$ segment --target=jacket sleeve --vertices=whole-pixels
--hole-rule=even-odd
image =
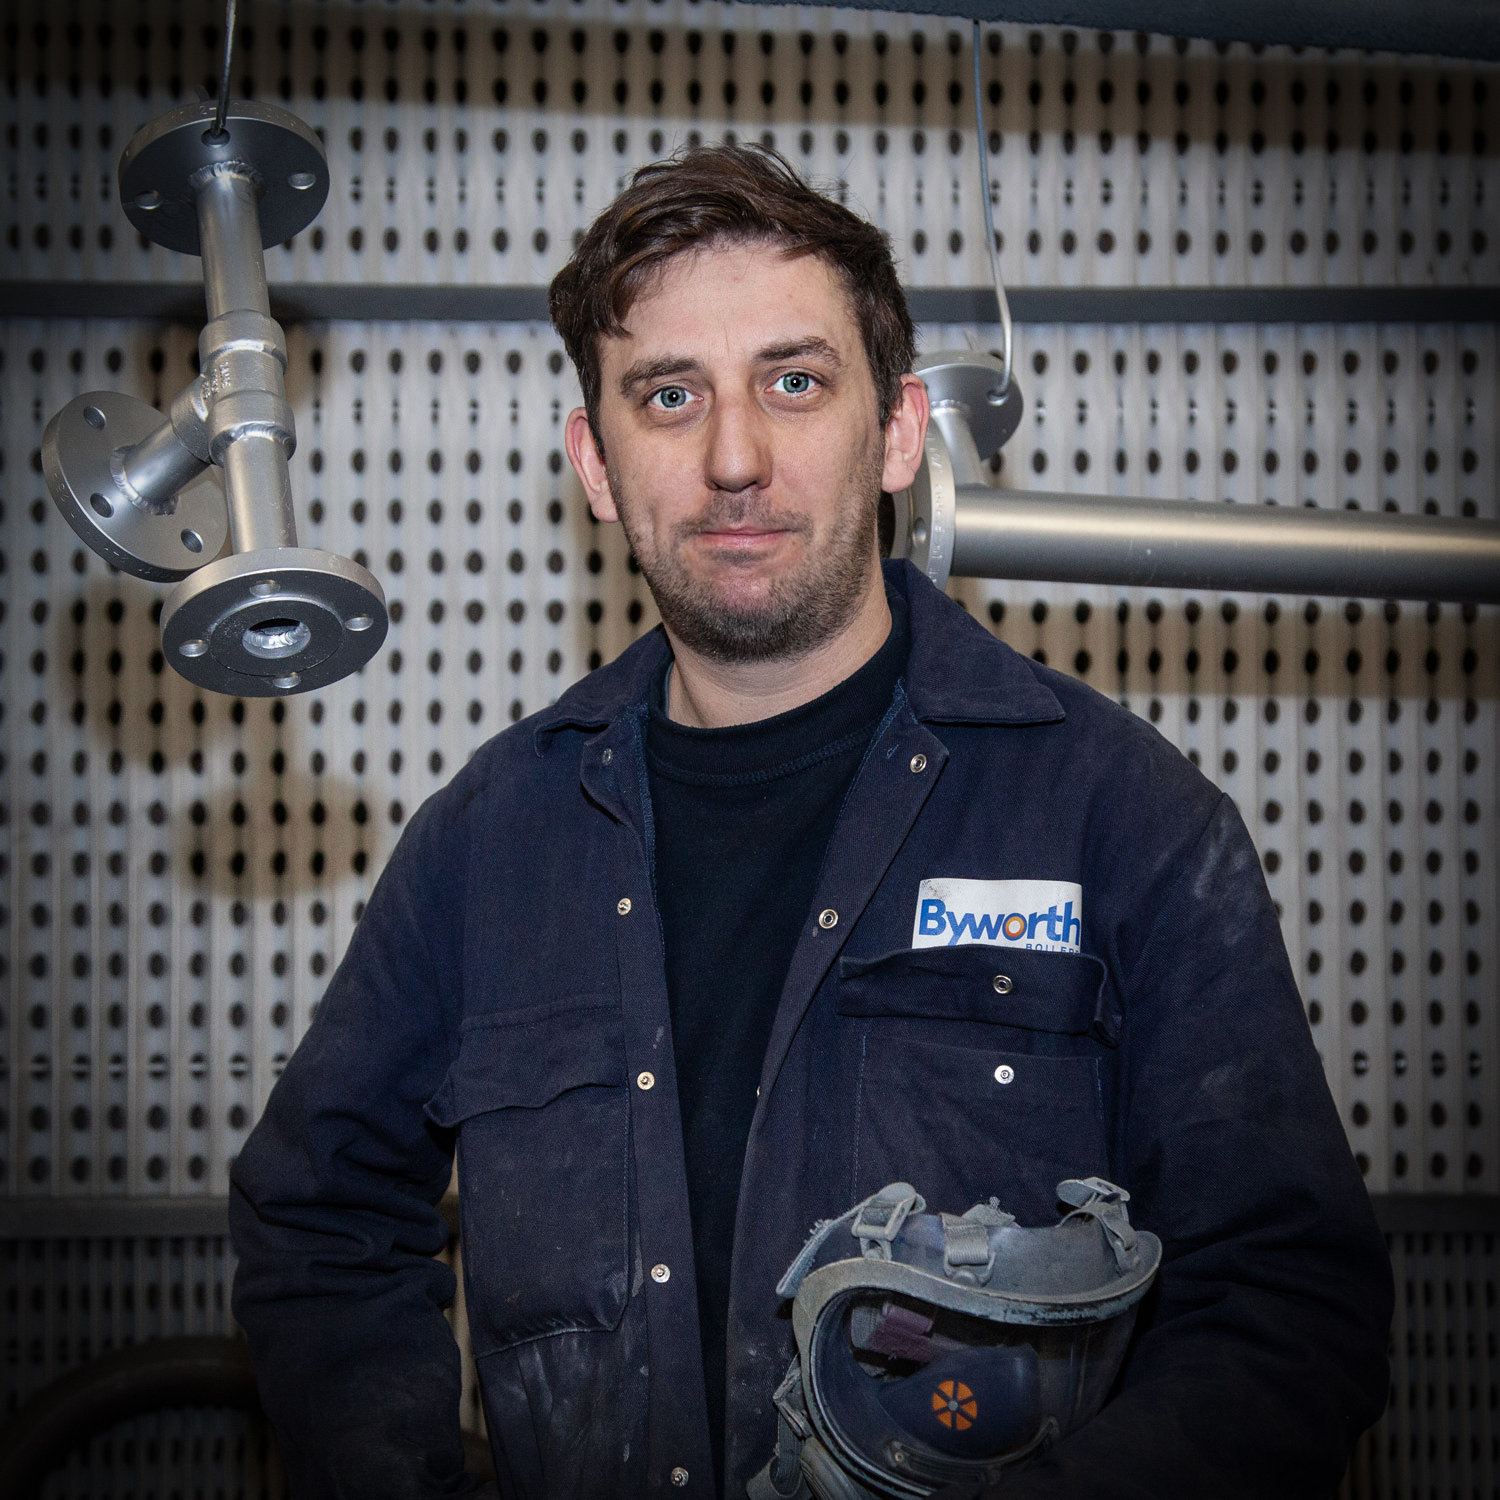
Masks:
[[[1127,977],[1116,1151],[1134,1222],[1164,1240],[1163,1269],[1141,1308],[1134,1340],[1113,1398],[1092,1420],[1003,1487],[1007,1500],[1088,1496],[1332,1496],[1357,1435],[1379,1418],[1387,1399],[1392,1285],[1388,1256],[1314,1049],[1256,851],[1230,799],[1222,797],[1192,851],[1158,895],[1150,927]]]
[[[452,1142],[423,1118],[424,1105],[441,1084],[452,1048],[462,887],[454,847],[430,801],[413,820],[380,880],[311,1027],[271,1093],[266,1110],[231,1170],[230,1231],[238,1259],[232,1307],[249,1340],[264,1406],[277,1432],[295,1500],[411,1500],[471,1494],[476,1482],[464,1474],[459,1422],[460,1365],[456,1344],[442,1312],[456,1291],[454,1274],[433,1258],[445,1245],[447,1231],[435,1207],[450,1179]]]

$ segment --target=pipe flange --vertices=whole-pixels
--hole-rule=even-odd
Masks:
[[[223,139],[213,138],[216,105],[211,101],[184,106],[156,118],[135,135],[122,155],[119,172],[122,207],[133,226],[153,242],[180,253],[200,255],[199,229],[195,201],[200,182],[217,168],[242,171],[254,179],[257,191],[262,248],[288,240],[315,219],[328,197],[330,178],[324,149],[312,129],[290,112],[256,101],[233,101],[227,114]]]
[[[227,556],[205,567],[167,596],[161,617],[165,657],[182,676],[203,689],[238,696],[282,696],[322,687],[358,670],[378,651],[387,633],[388,619],[383,591],[373,574],[350,559],[316,548],[273,548]]]
[[[926,385],[932,407],[946,406],[960,410],[966,418],[981,460],[987,460],[1016,432],[1025,406],[1016,380],[1003,385],[1004,369],[1002,362],[990,355],[970,350],[941,351],[925,359],[916,372]]]
[[[957,506],[957,489],[951,457],[945,440],[935,424],[929,424],[925,437],[923,461],[908,489],[894,495],[894,528],[891,556],[908,559],[939,588],[945,587],[952,568]]]
[[[144,505],[122,484],[117,457],[161,427],[164,415],[137,397],[115,392],[89,392],[74,398],[49,420],[42,442],[43,471],[52,497],[76,534],[97,553],[122,570],[152,581],[179,581],[199,569],[222,550],[229,527],[221,477],[211,469],[179,490],[170,511],[156,512]]]

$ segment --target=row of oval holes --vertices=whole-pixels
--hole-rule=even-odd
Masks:
[[[324,53],[331,39],[328,26],[316,25],[303,37],[284,24],[275,33],[277,47],[288,56],[310,42],[315,53]],[[541,57],[555,39],[561,48],[564,26],[535,26],[528,32],[532,52]],[[1083,32],[1082,39],[1092,39],[1099,55],[1127,54],[1125,42],[1112,31]],[[386,53],[394,57],[419,35],[388,24],[379,34]],[[55,39],[75,53],[86,43],[85,27],[75,21],[60,28]],[[235,30],[235,55],[242,59],[254,55],[258,32],[244,23]],[[495,54],[508,53],[514,36],[507,25],[483,28]],[[211,23],[199,31],[203,51],[216,62],[223,34]],[[641,30],[611,27],[611,43],[615,54],[624,56]],[[444,37],[435,26],[424,26],[419,34],[422,49],[429,57],[438,53]],[[372,37],[362,24],[349,27],[344,40],[357,57]],[[171,51],[181,51],[189,35],[182,25],[174,22],[164,27],[163,36]],[[30,39],[38,52],[45,52],[55,35],[43,20],[30,28]],[[568,48],[577,56],[588,50],[589,31],[576,26],[567,28]],[[742,36],[749,47],[748,32],[734,29],[717,33],[723,53],[732,57]],[[969,33],[949,30],[944,39],[949,57],[959,57],[969,44]],[[1054,36],[1066,57],[1076,54],[1082,34],[1066,28]],[[467,55],[471,35],[468,26],[458,25],[449,34],[454,54]],[[93,28],[100,51],[109,56],[115,40],[115,28],[106,22]],[[143,21],[129,33],[139,51],[149,51],[156,33]],[[1027,34],[1026,50],[1035,58],[1047,50],[1048,34],[1035,29]],[[667,50],[667,32],[653,28],[645,32],[646,45],[655,56]],[[985,50],[996,58],[1006,49],[1003,34],[992,29],[984,33]],[[913,55],[922,56],[934,40],[918,29],[907,38]],[[696,57],[704,46],[705,34],[690,28],[682,34],[688,52]],[[818,34],[802,30],[795,41],[799,51],[809,57],[818,46]],[[1440,74],[1436,81],[1436,100],[1446,106],[1453,97],[1452,79]],[[1145,57],[1151,49],[1151,36],[1139,31],[1127,34],[1139,56]],[[871,34],[869,44],[880,57],[890,50],[891,38],[879,29]],[[826,37],[837,56],[848,51],[850,36],[837,29]],[[777,33],[763,30],[756,38],[762,56],[776,52]],[[1360,97],[1369,109],[1381,101],[1375,81],[1364,80]],[[1405,107],[1415,100],[1415,82],[1409,77],[1401,79],[1397,93]],[[13,52],[21,40],[22,28],[13,20],[3,30],[8,45]],[[1300,106],[1309,97],[1305,80],[1292,80],[1291,101]],[[1324,98],[1331,107],[1341,98],[1339,82],[1331,79],[1324,84]],[[1488,95],[1484,78],[1474,78],[1471,85],[1474,102],[1482,104]],[[1188,56],[1190,39],[1173,37],[1172,48],[1179,58]],[[1255,81],[1255,104],[1265,102],[1265,84]],[[1216,87],[1216,100],[1222,107],[1227,101],[1222,80]],[[1228,55],[1228,43],[1214,43],[1219,57]],[[1214,66],[1205,57],[1189,65]],[[207,78],[210,90],[218,78],[215,72]],[[1178,93],[1178,104],[1186,104],[1186,96]]]
[[[1123,647],[1114,654],[1112,668],[1121,682],[1129,679],[1133,660],[1143,660],[1147,673],[1155,677],[1167,663],[1161,649],[1154,647],[1137,659]],[[1097,661],[1088,649],[1079,647],[1070,659],[1061,655],[1060,664],[1082,678],[1089,676]],[[1232,647],[1224,650],[1219,662],[1224,677],[1233,677],[1243,662],[1239,652]],[[1272,647],[1264,652],[1260,663],[1267,677],[1276,677],[1284,663],[1281,653]],[[1181,658],[1187,675],[1193,679],[1205,665],[1202,652],[1191,646]],[[553,648],[543,658],[548,674],[560,675],[569,659],[561,650]],[[1350,676],[1357,677],[1365,664],[1364,654],[1354,647],[1344,654],[1343,666]],[[1463,651],[1459,663],[1466,679],[1472,679],[1479,668],[1478,652],[1470,646]],[[405,653],[393,648],[381,658],[388,673],[399,676],[406,663]],[[88,673],[88,654],[79,648],[67,657],[68,669],[80,678]],[[461,657],[468,674],[477,675],[484,670],[485,655],[475,648]],[[115,648],[103,657],[106,670],[115,677],[125,669],[124,653]],[[32,652],[28,664],[33,675],[46,676],[50,658],[43,649]],[[1322,667],[1322,656],[1314,648],[1303,653],[1302,668],[1311,677]],[[426,666],[431,676],[441,675],[446,661],[442,652],[435,648],[427,653]],[[1393,677],[1401,670],[1401,653],[1392,649],[1377,664]],[[506,664],[511,675],[520,675],[525,669],[525,654],[518,648],[507,654]],[[1442,670],[1442,654],[1432,649],[1423,655],[1423,667],[1430,676]],[[589,672],[602,665],[602,653],[592,647],[583,658]],[[153,648],[146,666],[153,676],[162,674],[161,653]],[[442,701],[431,700],[426,714],[434,725],[442,719]],[[640,601],[633,600],[625,611],[633,626],[644,614]],[[1461,709],[1466,723],[1477,716],[1477,699],[1467,698]],[[592,624],[602,622],[604,607],[597,601],[590,601],[588,614]],[[1048,666],[1051,653],[1039,645],[1029,652],[1031,659]],[[1159,699],[1153,698],[1149,714],[1152,722],[1159,722],[1163,711]],[[1226,719],[1231,723],[1239,710],[1235,698],[1226,699]],[[402,713],[402,699],[391,702],[390,721],[398,723]],[[148,717],[159,724],[165,717],[165,705],[151,707]],[[1200,710],[1194,697],[1186,708],[1189,722],[1197,722]],[[1391,721],[1400,718],[1400,701],[1391,699]],[[119,723],[124,709],[107,714],[112,723]],[[363,721],[365,707],[361,699],[356,709],[356,719]],[[470,721],[478,723],[483,710],[471,708]],[[82,723],[82,708],[75,712],[75,721]],[[1428,713],[1429,720],[1436,720],[1439,710]],[[1358,700],[1352,700],[1349,708],[1358,710]],[[0,673],[4,667],[4,655],[0,652]]]
[[[428,104],[446,95],[461,106],[469,101],[469,81],[461,71],[441,82],[430,71],[418,90]],[[1204,59],[1189,64],[1203,74],[1198,86],[1221,111],[1229,106],[1238,90],[1227,79],[1210,77],[1215,65]],[[1367,77],[1349,89],[1351,106],[1362,107],[1368,121],[1383,103],[1381,85]],[[1144,109],[1152,103],[1153,87],[1149,79],[1120,80],[1122,101]],[[1256,110],[1276,102],[1264,79],[1254,78],[1238,85]],[[488,73],[478,88],[501,106],[510,102],[510,79]],[[1318,97],[1302,78],[1292,78],[1284,96],[1298,110]],[[1193,101],[1194,83],[1179,77],[1170,85],[1170,100],[1181,111]],[[1440,76],[1433,80],[1432,98],[1443,110],[1455,100],[1452,79]],[[589,101],[589,80],[575,76],[567,87],[567,99],[577,107]],[[963,108],[967,87],[954,77],[941,92],[950,108]],[[379,89],[387,103],[396,103],[403,93],[402,79],[388,71]],[[1417,83],[1407,76],[1393,90],[1403,110],[1416,103]],[[1320,91],[1329,109],[1336,109],[1343,99],[1343,84],[1329,78]],[[797,99],[804,108],[814,104],[819,87],[807,76],[796,84]],[[1095,86],[1099,103],[1107,109],[1116,102],[1116,81],[1105,77]],[[1466,91],[1475,106],[1482,107],[1489,97],[1486,79],[1473,76]],[[1069,77],[1056,86],[1061,103],[1070,110],[1078,101],[1078,85]],[[366,88],[364,73],[355,70],[342,84],[354,101],[363,99]],[[1041,107],[1047,91],[1041,79],[1029,79],[1025,96],[1032,110]],[[551,93],[548,78],[531,79],[530,101],[544,107]],[[698,106],[703,99],[703,80],[690,76],[682,86],[689,105]],[[832,83],[833,102],[840,107],[848,106],[851,96],[848,80],[837,76]],[[890,84],[880,78],[872,83],[871,98],[882,109],[892,101]],[[499,27],[489,34],[492,50],[501,57],[509,53],[510,33]],[[244,72],[236,81],[235,98],[255,98],[255,76]],[[174,69],[162,82],[174,100],[184,94],[183,74]],[[610,90],[615,105],[623,107],[629,100],[629,81],[616,77]],[[911,103],[920,109],[929,102],[926,81],[918,78],[911,85]],[[650,31],[645,38],[650,52],[658,57],[666,51],[666,32]],[[632,33],[617,29],[613,34],[614,52],[623,58],[631,49]],[[999,107],[1005,98],[1002,81],[992,79],[985,89],[990,106]],[[314,99],[323,100],[330,89],[321,71],[307,85]],[[776,84],[765,78],[756,92],[767,108],[776,102]],[[665,83],[659,76],[647,85],[652,105],[665,103]],[[721,48],[728,58],[737,55],[738,32],[720,33]],[[293,78],[282,72],[274,91],[289,102],[294,94]],[[153,78],[143,71],[135,79],[136,91],[142,99],[151,97]],[[539,56],[547,50],[550,33],[539,29],[531,33],[532,48]],[[966,52],[965,38],[951,32],[946,51],[955,59]],[[107,72],[99,76],[94,87],[106,99],[114,93],[114,78]],[[734,78],[722,84],[725,103],[734,106],[740,94]],[[576,29],[569,34],[574,54],[586,51],[587,33]],[[684,37],[690,57],[702,50],[702,34],[690,31]],[[870,43],[877,58],[888,54],[888,38],[876,32]],[[217,58],[201,84],[210,95],[217,91]],[[836,56],[848,54],[848,37],[838,32],[830,39]],[[910,37],[912,53],[925,56],[927,38],[918,32]],[[805,57],[815,50],[816,38],[805,32],[798,41]],[[774,50],[775,37],[763,32],[759,50],[768,57]],[[387,48],[394,54],[400,46],[400,34],[391,28],[386,34]],[[466,32],[454,30],[455,53],[466,55]],[[991,57],[1001,53],[1001,37],[992,32],[987,39]],[[1033,34],[1031,54],[1039,57],[1044,49],[1042,36]],[[37,93],[46,94],[47,74],[35,74]],[[425,32],[430,54],[436,50],[436,32]],[[967,72],[967,61],[949,65]],[[515,66],[508,60],[497,65],[508,70]],[[247,55],[237,42],[241,62]],[[356,27],[350,42],[363,33]],[[350,48],[358,57],[363,45]]]
[[[1434,235],[1431,245],[1438,257],[1445,257],[1455,248],[1454,236],[1445,228]],[[398,252],[402,237],[396,228],[387,228],[379,234],[379,245],[388,255]],[[47,224],[36,224],[31,231],[32,244],[39,250],[50,249],[53,229]],[[1307,251],[1311,241],[1301,229],[1290,232],[1286,247],[1298,257]],[[65,237],[68,248],[81,252],[88,236],[82,224],[70,226]],[[1100,254],[1111,255],[1119,243],[1111,230],[1102,230],[1094,241]],[[505,254],[512,248],[509,231],[499,227],[489,239],[496,253]],[[1415,254],[1418,244],[1416,234],[1404,229],[1396,239],[1402,256]],[[427,254],[440,254],[443,241],[439,229],[426,230],[422,242]],[[1245,240],[1252,255],[1259,256],[1268,248],[1265,233],[1254,229]],[[1475,229],[1468,235],[1471,254],[1483,255],[1489,246],[1486,232]],[[1057,240],[1064,255],[1072,255],[1080,248],[1077,233],[1066,229]],[[1180,229],[1170,243],[1179,256],[1190,253],[1193,241],[1190,233]],[[1380,238],[1373,230],[1365,230],[1359,242],[1364,255],[1374,255],[1380,247]],[[1133,237],[1137,255],[1150,255],[1154,242],[1151,233],[1141,230]],[[107,252],[114,247],[114,229],[108,224],[99,226],[96,237],[99,248]],[[1032,256],[1041,254],[1045,241],[1041,231],[1033,230],[1026,235],[1025,249]],[[547,253],[551,241],[547,230],[538,227],[530,238],[535,253]],[[357,226],[348,232],[349,251],[359,254],[365,249],[365,230]],[[948,252],[957,256],[965,248],[962,231],[951,230],[945,240]],[[13,221],[6,230],[8,248],[18,251],[22,245],[22,227]],[[1230,236],[1221,230],[1213,238],[1214,254],[1226,256],[1233,245]],[[465,254],[471,246],[469,231],[461,228],[452,234],[455,252]],[[911,246],[917,255],[925,254],[931,245],[926,230],[914,231]],[[328,244],[324,230],[320,226],[310,231],[309,242],[314,252],[322,252]],[[1323,250],[1330,255],[1338,253],[1342,242],[1337,232],[1329,230],[1323,237]],[[150,241],[143,235],[137,236],[141,250],[150,249]],[[1005,235],[996,231],[997,250],[1005,247]]]
[[[73,953],[67,969],[74,979],[87,979],[92,971],[92,959],[88,953]],[[33,953],[26,962],[26,972],[34,979],[45,979],[50,971],[46,953]],[[166,955],[157,951],[148,956],[147,971],[152,978],[161,979],[170,971]],[[110,953],[105,968],[111,978],[122,978],[127,970],[124,953]],[[1352,951],[1346,970],[1357,977],[1368,969],[1368,956],[1361,950]],[[1446,966],[1446,957],[1436,948],[1427,955],[1426,972],[1436,977]],[[241,977],[247,972],[244,955],[231,953],[224,967],[231,976]],[[207,956],[201,952],[192,954],[187,965],[190,974],[199,978],[207,972]],[[50,1023],[47,1008],[40,1005],[33,1007],[30,1018],[34,1029],[45,1030]],[[1477,950],[1466,950],[1463,968],[1473,978],[1483,966]],[[318,951],[309,957],[309,971],[316,977],[325,973],[328,956]],[[1399,975],[1405,971],[1407,957],[1402,949],[1392,949],[1390,956],[1391,973]],[[1322,956],[1318,950],[1309,951],[1306,969],[1311,976],[1322,972]],[[272,972],[280,977],[287,972],[287,955],[280,953],[273,956]],[[1311,1003],[1309,1020],[1318,1025],[1322,1014],[1317,1002]],[[1364,1005],[1356,1003],[1352,1019],[1359,1025],[1365,1020]],[[74,922],[87,918],[81,905],[74,908]],[[1471,1007],[1470,1024],[1477,1024],[1479,1017],[1477,1007]],[[123,908],[117,903],[110,915],[124,917]],[[82,1020],[75,1020],[76,1027],[87,1028],[86,1011]],[[47,909],[40,904],[32,909],[33,916]],[[163,1019],[150,1024],[166,1024]],[[1477,923],[1472,911],[1467,914]],[[0,964],[0,973],[8,965]]]
[[[998,626],[1018,607],[1035,625],[1043,625],[1055,614],[1071,614],[1076,624],[1085,625],[1094,619],[1095,607],[1089,600],[1077,600],[1069,610],[1040,599],[1008,610],[1004,600],[991,599],[984,610],[991,624]],[[1409,612],[1415,615],[1419,607],[1386,600],[1377,617],[1392,627]],[[1313,628],[1324,620],[1324,610],[1316,600],[1307,600],[1301,610],[1287,616]],[[1349,600],[1330,620],[1340,617],[1351,627],[1364,622],[1366,611],[1361,600]],[[108,624],[119,627],[126,618],[125,600],[115,596],[101,610]],[[1225,625],[1237,624],[1243,611],[1235,598],[1222,599],[1217,612]],[[1101,613],[1125,627],[1132,618],[1132,603],[1123,599]],[[473,598],[463,606],[462,616],[469,625],[481,624],[487,612],[484,602]],[[1269,599],[1258,613],[1267,626],[1277,626],[1286,612],[1276,599]],[[1189,598],[1181,609],[1184,622],[1195,628],[1206,616],[1200,601]],[[44,626],[51,616],[51,602],[43,597],[33,601],[29,614],[33,625]],[[1422,655],[1422,669],[1431,677],[1443,670],[1442,653],[1433,645]],[[1159,600],[1151,599],[1139,611],[1150,625],[1158,626],[1168,613]],[[89,604],[78,598],[67,609],[67,619],[78,628],[89,620]],[[448,618],[448,607],[440,598],[429,601],[425,616],[432,625],[440,625]],[[567,605],[554,599],[544,606],[545,619],[554,626],[566,619]],[[1325,663],[1314,645],[1304,651],[1303,670],[1314,676]],[[504,614],[513,625],[523,623],[527,613],[525,600],[510,600]],[[1401,653],[1391,647],[1381,660],[1387,675],[1397,675],[1404,664]],[[1356,646],[1345,653],[1344,666],[1351,675],[1358,675],[1365,660]],[[604,616],[603,600],[590,599],[583,610],[591,625],[600,623]],[[1421,607],[1420,617],[1433,627],[1443,619],[1443,608],[1434,602]],[[1478,670],[1478,656],[1472,647],[1465,647],[1459,666],[1466,676]],[[405,603],[397,597],[388,603],[391,625],[401,626],[405,617]],[[1477,605],[1463,603],[1456,612],[1464,624],[1471,625],[1478,619]],[[631,600],[625,609],[630,624],[638,624],[644,614],[640,600]],[[1271,647],[1262,665],[1273,675],[1281,668],[1281,654]],[[151,625],[159,625],[164,601],[156,597],[146,610]],[[1194,646],[1183,660],[1191,673],[1196,673],[1203,660]],[[106,660],[112,675],[123,667],[123,655],[116,649]],[[1241,659],[1233,650],[1223,663],[1226,673],[1233,673]],[[1363,710],[1357,700],[1348,704],[1349,721],[1357,723]],[[313,723],[321,722],[322,704],[313,703]],[[1161,669],[1160,652],[1147,667],[1153,673]],[[1274,701],[1266,706],[1269,721],[1274,722],[1277,710]],[[7,602],[0,596],[0,624],[8,614]],[[434,674],[442,669],[441,656],[428,664]],[[1308,705],[1311,723],[1319,711],[1314,701]],[[1119,670],[1129,670],[1128,653]],[[1229,709],[1226,717],[1232,722],[1237,710]],[[363,707],[355,712],[362,719]]]
[[[27,1176],[33,1184],[44,1184],[52,1174],[51,1164],[45,1156],[32,1156],[27,1164]],[[88,1182],[93,1170],[92,1158],[75,1155],[68,1165],[68,1176],[76,1183]],[[128,1172],[125,1156],[115,1155],[107,1159],[105,1174],[110,1181],[123,1181]],[[148,1157],[146,1164],[146,1176],[153,1181],[161,1181],[167,1175],[167,1161],[158,1154]],[[187,1175],[194,1180],[200,1180],[206,1175],[207,1165],[204,1156],[194,1153],[187,1158]],[[1441,1179],[1447,1174],[1449,1158],[1445,1152],[1434,1152],[1430,1158],[1429,1171],[1433,1177]],[[1468,1178],[1480,1178],[1484,1171],[1483,1157],[1475,1151],[1468,1154],[1463,1165]],[[1406,1151],[1396,1151],[1392,1158],[1392,1173],[1397,1178],[1405,1177],[1409,1170],[1409,1159]],[[1366,1176],[1371,1168],[1368,1153],[1358,1152],[1355,1157],[1360,1170]],[[0,1157],[0,1182],[4,1181],[7,1163]],[[225,1165],[233,1166],[232,1155]]]
[[[27,1164],[26,1175],[33,1184],[44,1184],[52,1175],[52,1165],[45,1156],[33,1156]],[[92,1158],[75,1155],[68,1165],[68,1175],[74,1183],[88,1182],[93,1170]],[[104,1171],[109,1181],[119,1182],[126,1179],[128,1168],[125,1156],[115,1155],[108,1158]],[[157,1153],[146,1160],[146,1176],[152,1181],[162,1181],[167,1175],[167,1160]],[[187,1174],[191,1180],[201,1180],[207,1173],[206,1158],[196,1153],[189,1156],[186,1163]],[[1449,1169],[1447,1153],[1432,1153],[1429,1165],[1431,1176],[1443,1178]],[[1484,1171],[1483,1157],[1478,1153],[1470,1153],[1465,1160],[1466,1175],[1471,1178],[1480,1178]],[[1392,1159],[1392,1174],[1398,1178],[1407,1176],[1410,1159],[1405,1151],[1396,1151]],[[1368,1175],[1371,1163],[1367,1153],[1358,1152],[1355,1159],[1362,1173]],[[0,1183],[5,1180],[7,1163],[0,1157]],[[232,1167],[234,1159],[232,1155],[225,1164]]]
[[[1213,374],[1212,362],[1206,363],[1197,351],[1189,348],[1181,356],[1182,372],[1189,376]],[[1287,360],[1289,370],[1311,376],[1319,371],[1318,353],[1309,349]],[[1464,376],[1475,376],[1483,362],[1478,351],[1467,347],[1458,354],[1457,362]],[[1420,356],[1420,371],[1430,378],[1443,370],[1443,357],[1436,349],[1425,349]],[[1347,377],[1357,375],[1363,366],[1360,353],[1347,348],[1335,362]],[[26,355],[27,369],[40,376],[48,368],[48,349],[35,345]],[[1266,377],[1275,377],[1281,371],[1283,356],[1273,349],[1263,350],[1260,362]],[[1389,348],[1380,354],[1380,369],[1390,378],[1403,369],[1399,352]],[[1242,357],[1233,349],[1222,350],[1218,362],[1225,376],[1233,376],[1241,369]],[[162,374],[167,365],[167,352],[155,345],[143,357],[152,374]],[[1093,366],[1089,352],[1079,348],[1066,361],[1076,375],[1086,375]],[[102,363],[111,374],[118,374],[126,364],[123,350],[114,347],[103,352]],[[386,355],[385,368],[396,377],[407,369],[407,354],[395,348]],[[370,362],[365,349],[354,349],[347,357],[348,369],[356,375],[364,375]],[[462,355],[464,371],[471,376],[482,373],[485,360],[479,351],[470,349]],[[432,376],[441,374],[446,364],[442,350],[430,349],[421,362]],[[82,375],[88,359],[85,350],[74,346],[65,357],[70,372]],[[525,367],[525,355],[517,349],[505,353],[503,366],[510,375],[519,375]],[[1157,376],[1166,364],[1158,350],[1147,350],[1143,361],[1147,375]],[[1033,374],[1046,375],[1052,361],[1044,350],[1034,350],[1029,363]],[[1125,350],[1114,350],[1108,365],[1121,378],[1129,372],[1129,358]],[[322,348],[307,350],[308,369],[316,376],[324,372],[326,361]],[[565,362],[561,351],[550,350],[544,360],[550,375],[561,375]],[[520,450],[511,450],[506,459],[512,473],[520,472],[524,460]],[[440,472],[443,463],[441,450],[429,450],[427,462],[433,473]],[[472,450],[464,458],[470,473],[478,472],[483,460]],[[548,453],[548,469],[560,473],[563,455],[555,450]],[[320,472],[323,461],[321,450],[314,450],[311,462],[315,472]],[[197,372],[198,356],[196,347],[188,352],[188,363]],[[6,368],[6,351],[0,346],[0,372]],[[40,454],[33,456],[32,468],[40,473]],[[399,472],[403,461],[397,456],[392,471]]]

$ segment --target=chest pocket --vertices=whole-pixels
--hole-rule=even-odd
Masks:
[[[426,1113],[438,1126],[457,1129],[461,1221],[469,1315],[476,1357],[530,1339],[571,1330],[614,1328],[621,1317],[628,1295],[627,1164],[627,1097],[622,1027],[617,1000],[584,998],[503,1018],[479,1017],[464,1024],[457,1057]]]
[[[993,1195],[1025,1224],[1051,1222],[1055,1216],[1055,1188],[1063,1178],[1109,1174],[1101,1090],[1100,1043],[1112,1044],[1117,1038],[1104,998],[1105,966],[1093,956],[966,944],[965,946],[895,952],[872,960],[841,958],[836,1004],[840,1014],[857,1022],[858,1074],[854,1197],[865,1196],[894,1179],[914,1183],[934,1208],[957,1213]]]

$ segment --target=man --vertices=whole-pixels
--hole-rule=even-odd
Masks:
[[[622,521],[665,627],[484,748],[407,828],[320,1010],[233,1172],[237,1315],[247,1331],[298,1496],[432,1496],[465,1493],[455,1421],[459,1364],[440,1310],[453,1294],[437,1212],[456,1139],[470,1324],[502,1493],[526,1496],[740,1495],[775,1445],[774,1392],[794,1348],[775,1285],[811,1227],[898,1178],[954,1214],[992,1195],[1024,1223],[1052,1223],[1058,1181],[1097,1173],[1129,1189],[1133,1219],[1165,1242],[1165,1263],[1110,1404],[1005,1485],[1007,1497],[1331,1494],[1354,1436],[1382,1410],[1391,1286],[1383,1248],[1321,1075],[1255,853],[1231,804],[1151,729],[1079,683],[1015,655],[906,566],[878,562],[877,501],[917,473],[928,411],[904,304],[884,237],[763,152],[720,147],[646,169],[590,230],[551,290],[554,317],[578,369],[586,405],[567,419],[566,448],[599,521]]]

